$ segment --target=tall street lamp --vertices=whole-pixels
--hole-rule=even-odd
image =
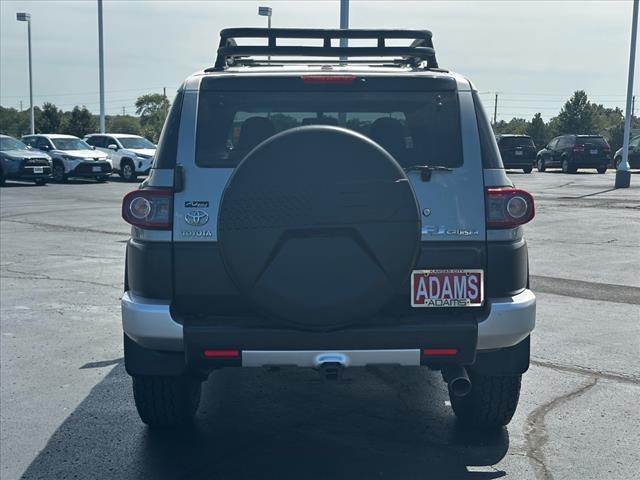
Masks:
[[[33,100],[32,73],[32,66],[31,43],[31,30],[30,13],[20,12],[16,14],[17,21],[26,21],[28,26],[28,51],[29,73],[29,83],[30,105],[30,133],[34,134],[35,132],[34,109]]]
[[[629,170],[630,166],[628,162],[629,144],[629,140],[632,116],[632,107],[633,85],[637,34],[638,22],[638,0],[633,0],[631,40],[628,79],[624,130],[624,134],[622,160],[617,167],[615,182],[615,188],[626,188],[630,187],[630,180],[631,176]]]
[[[270,7],[259,6],[258,11],[259,16],[264,16],[268,17],[268,28],[271,28],[271,26],[272,8]]]
[[[100,117],[99,123],[100,129],[100,133],[105,133],[105,103],[104,80],[104,68],[103,25],[102,0],[98,0],[97,4],[98,6],[98,29],[99,51],[99,77],[100,99]]]
[[[267,26],[270,30],[271,26],[272,8],[270,7],[259,6],[258,11],[258,15],[261,16],[266,16],[268,19]],[[271,56],[268,56],[268,62],[272,61],[271,60]]]

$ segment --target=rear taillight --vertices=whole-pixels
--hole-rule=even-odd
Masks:
[[[499,229],[510,228],[527,223],[534,218],[535,212],[533,196],[526,191],[511,187],[490,187],[486,189],[487,217],[487,228],[494,229]]]
[[[357,77],[353,75],[304,75],[300,78],[306,83],[321,83],[344,84],[349,84],[353,82]]]
[[[122,216],[125,221],[130,224],[144,229],[167,230],[171,230],[171,221],[172,189],[166,188],[148,188],[133,191],[125,195],[122,205]]]

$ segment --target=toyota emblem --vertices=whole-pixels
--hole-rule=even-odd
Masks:
[[[192,226],[201,226],[205,225],[208,221],[209,217],[208,213],[202,210],[193,210],[195,211],[190,211],[185,214],[185,219],[186,223]]]

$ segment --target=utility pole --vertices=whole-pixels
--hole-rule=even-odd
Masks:
[[[632,101],[631,116],[634,117],[635,115],[635,106],[636,96],[634,95],[633,94]]]
[[[124,116],[126,115],[126,111],[124,105],[122,108],[122,115]]]
[[[19,102],[20,108],[20,112],[24,111],[23,110],[23,102],[21,99]]]
[[[30,133],[35,135],[35,124],[34,115],[33,94],[32,71],[31,37],[31,23],[30,14],[25,12],[20,12],[16,14],[16,19],[19,21],[26,21],[28,26],[28,52],[29,74],[29,81],[30,103]]]
[[[639,0],[633,0],[632,26],[630,52],[627,92],[625,115],[624,133],[622,159],[617,168],[614,188],[629,188],[631,175],[629,170],[630,166],[628,161],[631,121],[633,85],[634,76],[636,48],[638,21],[638,12]]]
[[[495,93],[494,106],[493,125],[495,126],[497,122],[497,110],[498,96],[498,92]]]
[[[98,8],[98,29],[99,51],[99,74],[100,96],[100,133],[105,133],[105,103],[104,80],[104,73],[103,28],[102,0],[97,0]]]

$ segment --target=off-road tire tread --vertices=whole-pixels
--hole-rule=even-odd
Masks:
[[[518,403],[521,385],[521,375],[513,376],[494,376],[469,373],[472,384],[472,390],[467,396],[457,397],[450,393],[451,405],[459,421],[466,426],[482,429],[493,429],[500,428],[508,424],[515,413]]]
[[[189,383],[196,380],[190,380],[184,377],[140,376],[133,376],[133,390],[136,407],[142,421],[151,427],[164,428],[173,428],[186,427],[191,424],[198,407],[200,396],[200,383],[195,387]],[[192,392],[192,388],[197,388],[196,393]]]

